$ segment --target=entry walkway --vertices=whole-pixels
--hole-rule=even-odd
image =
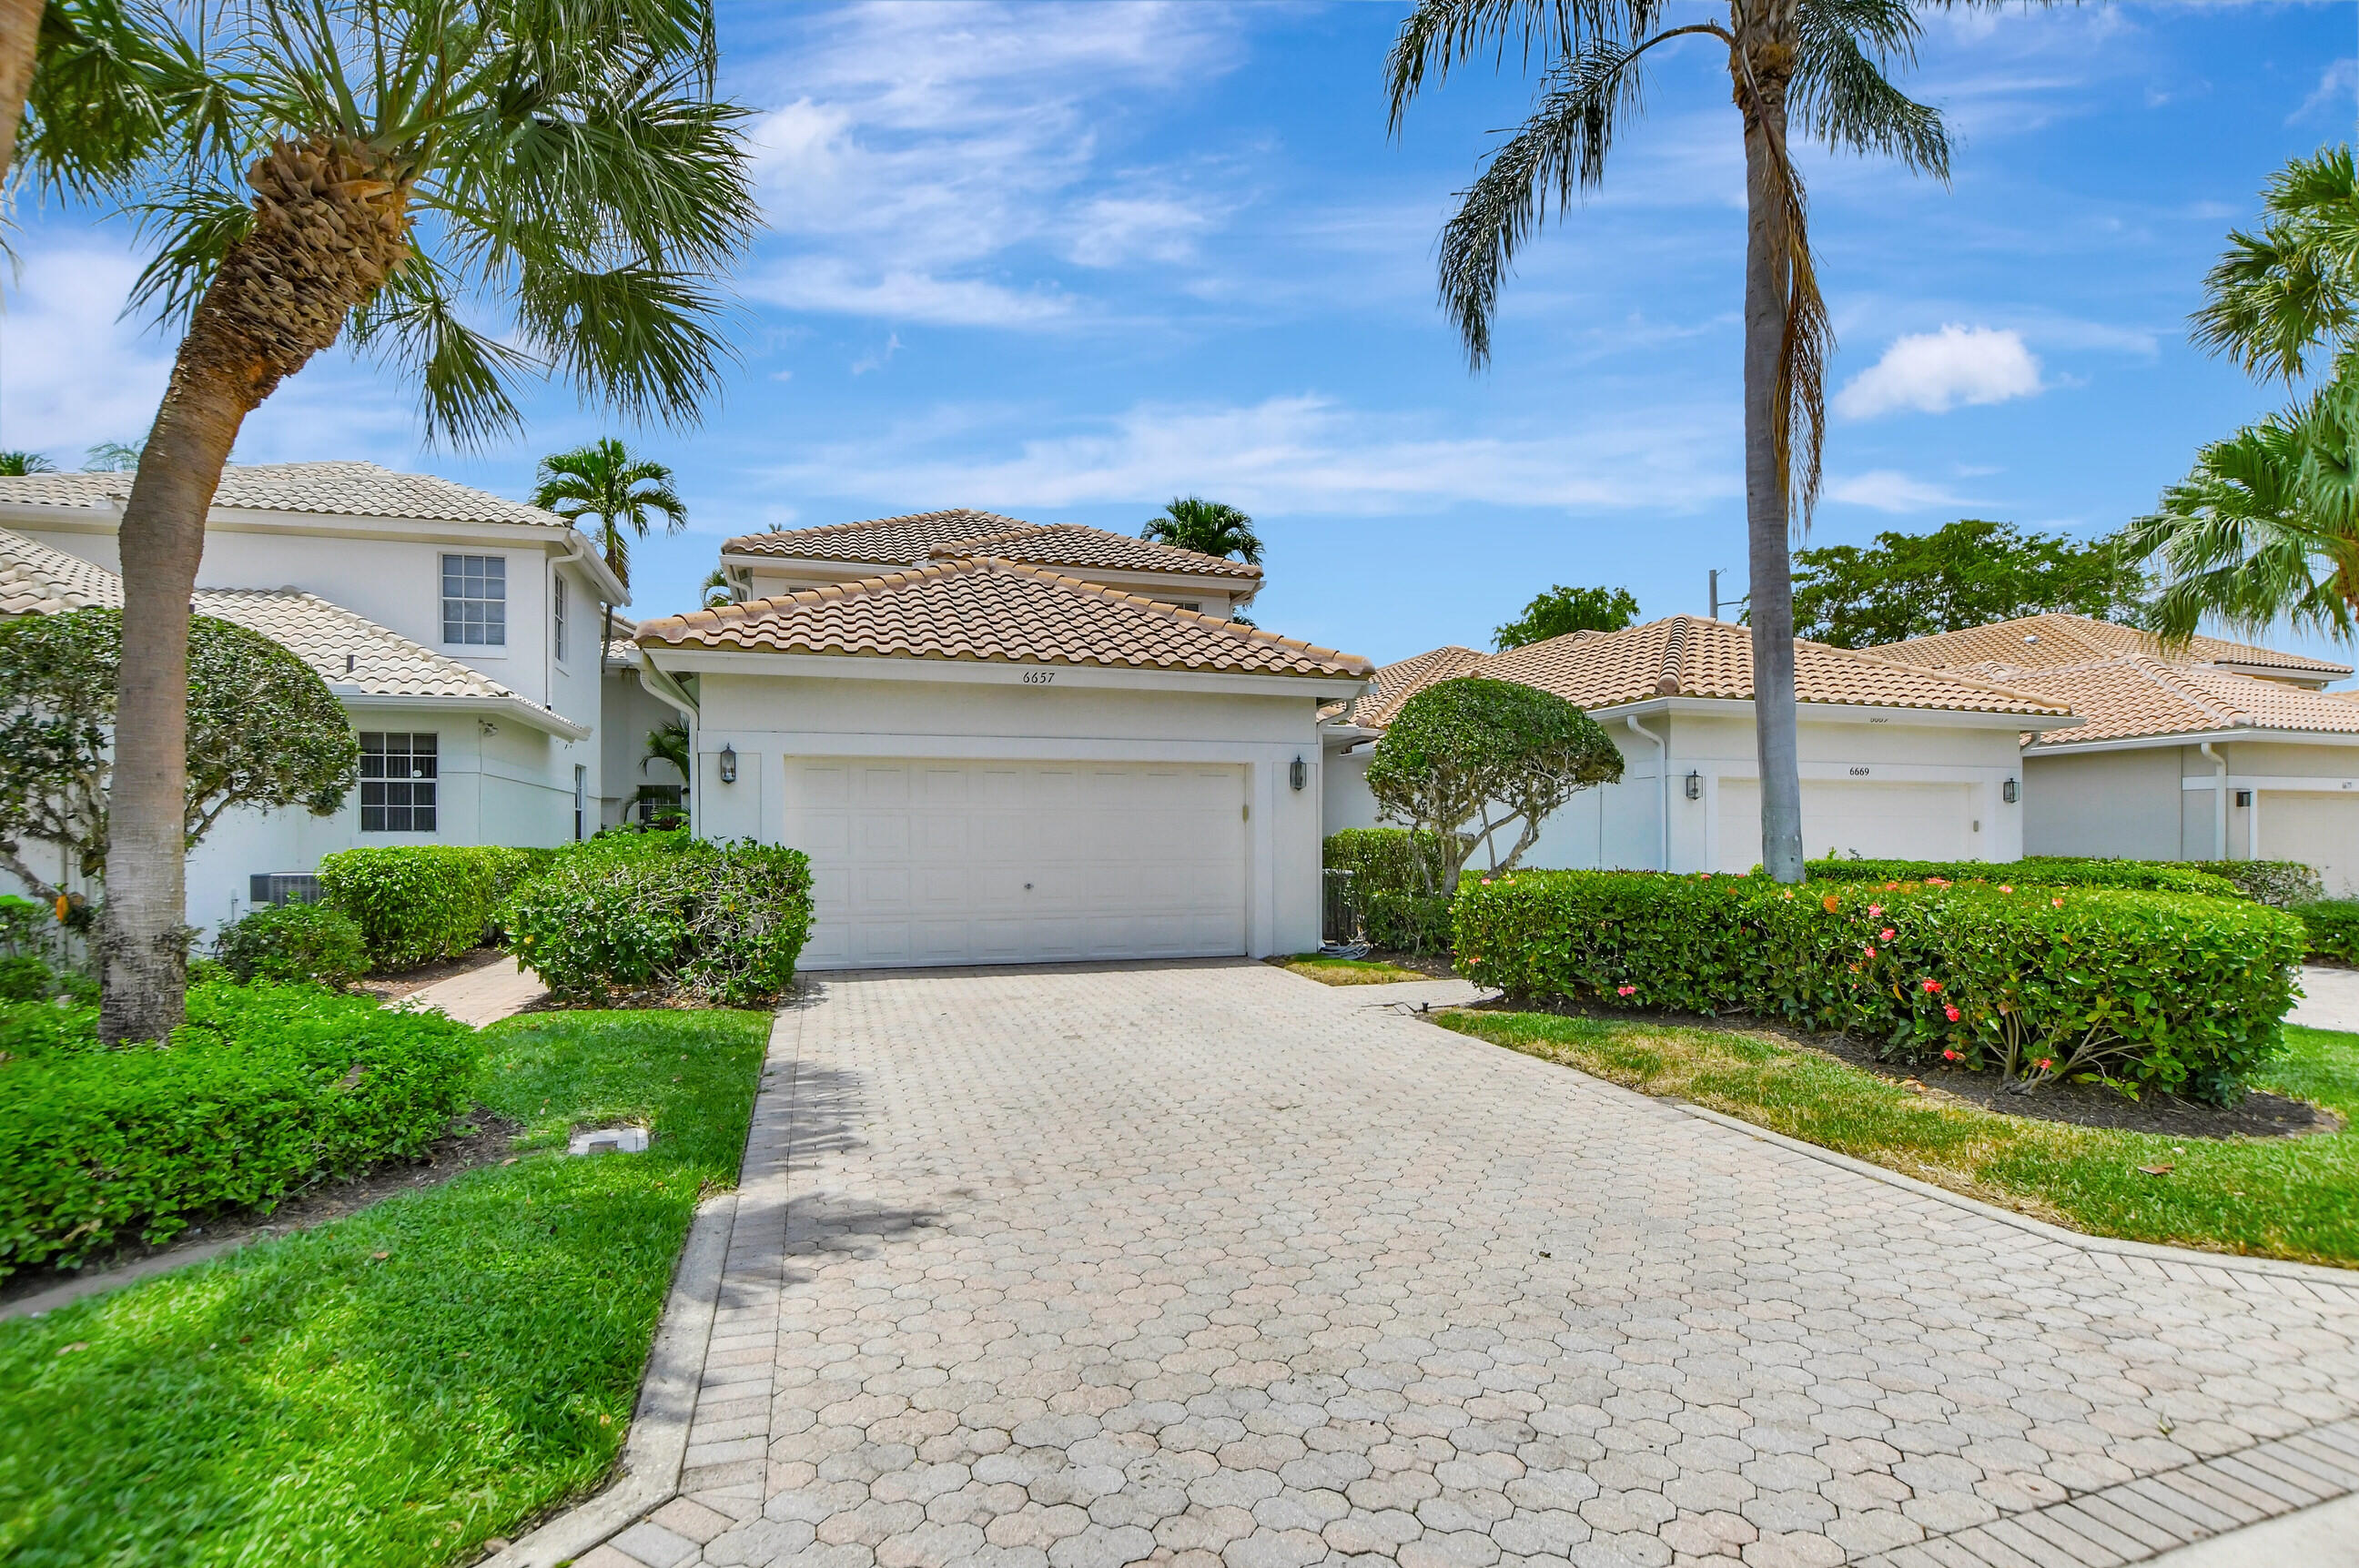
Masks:
[[[840,975],[780,1019],[672,1497],[578,1557],[581,1568],[711,1564],[1223,1564],[1377,1563],[2079,1565],[2122,1563],[2359,1489],[2359,1293],[2332,1272],[2092,1244],[1437,1029],[1383,1002],[1384,987],[1327,988],[1259,964]]]

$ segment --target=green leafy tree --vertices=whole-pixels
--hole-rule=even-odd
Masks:
[[[2042,613],[2062,612],[2127,623],[2138,621],[2146,607],[2147,575],[2115,539],[2079,542],[2066,536],[2023,532],[2011,523],[1963,518],[1926,535],[1879,532],[1872,547],[1833,546],[1795,552],[1794,620],[1797,637],[1845,648],[1862,648]]]
[[[2346,641],[2354,636],[2359,598],[2359,175],[2345,145],[2293,159],[2268,183],[2259,229],[2231,232],[2228,250],[2206,278],[2204,305],[2194,314],[2194,340],[2255,375],[2297,390],[2288,407],[2200,450],[2188,477],[2165,491],[2156,512],[2135,520],[2123,535],[2125,549],[2155,564],[2163,580],[2149,623],[2167,641],[2183,641],[2210,615],[2251,636],[2281,620]],[[2304,394],[2298,387],[2321,372],[2324,379]]]
[[[606,437],[588,445],[540,460],[532,504],[579,525],[585,518],[595,520],[592,534],[610,570],[627,589],[629,583],[631,539],[646,539],[656,516],[663,517],[666,532],[676,534],[687,526],[687,509],[674,490],[672,471],[663,463],[632,457],[620,441]],[[602,647],[612,640],[612,605],[606,606]]]
[[[1190,495],[1174,498],[1160,515],[1147,521],[1139,538],[1204,554],[1258,565],[1262,560],[1262,543],[1252,528],[1253,518],[1235,506]]]
[[[1384,815],[1443,846],[1429,869],[1440,872],[1440,893],[1453,892],[1463,866],[1478,845],[1485,848],[1494,870],[1511,869],[1537,840],[1543,822],[1582,789],[1620,779],[1625,761],[1609,735],[1574,704],[1546,691],[1516,682],[1471,677],[1439,682],[1409,698],[1379,740],[1365,771],[1366,785]],[[1499,837],[1512,828],[1516,837],[1502,856]]]
[[[1602,183],[1617,132],[1642,110],[1646,57],[1663,48],[1701,44],[1724,60],[1745,156],[1747,213],[1743,313],[1744,457],[1765,868],[1779,882],[1803,878],[1788,556],[1789,524],[1798,506],[1806,528],[1820,485],[1825,371],[1833,339],[1808,237],[1804,190],[1790,147],[1793,130],[1834,149],[1894,157],[1910,169],[1945,179],[1951,151],[1940,113],[1902,94],[1886,72],[1910,61],[1923,26],[1909,0],[1727,0],[1724,12],[1669,27],[1666,0],[1420,0],[1397,36],[1387,69],[1391,122],[1397,133],[1410,103],[1428,82],[1476,60],[1524,60],[1542,72],[1531,115],[1495,146],[1440,236],[1440,296],[1476,369],[1488,363],[1500,292],[1516,255],[1549,215]]]
[[[22,839],[63,846],[82,877],[100,878],[110,866],[109,785],[125,615],[113,609],[90,608],[57,615],[30,615],[0,625],[0,753],[11,760],[0,773],[0,863],[46,899],[61,892],[20,858]],[[318,673],[282,646],[244,626],[211,617],[193,616],[187,680],[187,752],[179,848],[193,848],[231,808],[274,811],[296,806],[322,817],[339,811],[357,779],[359,747],[347,713]]]
[[[19,476],[57,472],[55,464],[45,455],[36,451],[0,451],[0,476]]]
[[[115,32],[92,20],[85,44],[50,93],[46,43],[27,159],[66,195],[112,199],[138,220],[157,248],[134,299],[185,330],[119,526],[127,614],[113,815],[102,1030],[109,1040],[161,1038],[179,1020],[186,977],[179,943],[189,598],[202,550],[207,509],[245,417],[341,336],[416,381],[428,437],[471,442],[519,430],[515,377],[546,370],[631,416],[688,420],[718,388],[726,351],[713,281],[744,249],[757,223],[740,109],[714,99],[715,41],[708,0],[253,0],[238,6],[152,7]],[[503,307],[513,329],[475,325],[484,310]]]
[[[1625,588],[1572,588],[1559,584],[1531,599],[1519,617],[1495,629],[1495,648],[1502,652],[1577,631],[1616,631],[1632,625],[1640,611],[1637,601]]]

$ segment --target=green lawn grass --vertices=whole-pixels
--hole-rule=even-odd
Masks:
[[[459,1560],[598,1480],[618,1454],[676,1258],[701,1191],[735,1182],[768,1021],[755,1012],[545,1013],[490,1029],[478,1101],[526,1127],[515,1164],[477,1169],[439,1188],[388,1200],[351,1218],[0,1329],[0,1560],[20,1568],[276,1563],[408,1568]],[[642,1118],[657,1136],[645,1155],[560,1159],[571,1127]]]
[[[1312,953],[1285,956],[1272,962],[1296,975],[1329,985],[1343,985],[1427,980],[1433,977],[1416,970],[1378,961],[1335,958]]]
[[[2299,1138],[2180,1139],[2029,1120],[1926,1099],[1889,1080],[1766,1036],[1639,1023],[1498,1012],[1456,1011],[1439,1018],[1444,1026],[1651,1094],[1680,1098],[1926,1181],[2094,1234],[2192,1247],[2348,1266],[2359,1265],[2359,1133],[2349,1129]],[[2288,1051],[2257,1085],[2359,1116],[2359,1035],[2288,1028]],[[2151,1176],[2138,1168],[2166,1165],[2169,1173]]]

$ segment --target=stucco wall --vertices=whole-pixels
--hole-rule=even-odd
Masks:
[[[647,735],[682,717],[679,710],[661,701],[645,687],[636,670],[610,670],[606,677],[599,738],[602,782],[601,822],[607,824],[621,821],[641,783],[672,785],[689,782],[663,763],[646,764]]]
[[[2024,757],[2026,854],[2039,855],[2086,855],[2150,859],[2180,858],[2185,854],[2183,812],[2190,802],[2196,809],[2193,826],[2204,840],[2201,852],[2210,854],[2210,793],[2182,799],[2180,750],[2171,747],[2043,757],[2035,754]]]
[[[697,832],[709,837],[783,837],[787,757],[1206,761],[1243,767],[1251,830],[1247,839],[1248,951],[1256,956],[1315,947],[1321,937],[1320,844],[1322,779],[1313,698],[1021,683],[1022,667],[984,682],[771,675],[714,670],[702,674],[698,729]],[[720,783],[717,759],[724,746],[737,752],[737,782]],[[1305,764],[1305,789],[1293,790],[1288,774],[1297,757]]]

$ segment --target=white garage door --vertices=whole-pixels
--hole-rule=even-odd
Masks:
[[[1965,859],[1975,856],[1969,786],[1962,784],[1822,780],[1801,782],[1805,858],[1859,855],[1865,858]],[[1719,870],[1743,872],[1760,863],[1760,807],[1757,783],[1750,779],[1722,779],[1719,788]]]
[[[2329,897],[2351,897],[2359,887],[2359,796],[2319,792],[2256,791],[2260,858],[2295,860],[2310,866],[2318,871]],[[2242,856],[2248,842],[2245,810],[2232,808],[2229,842],[2235,855]],[[2188,800],[2210,802],[2210,794],[2189,794]]]
[[[1246,896],[1243,769],[1183,764],[1111,764],[788,758],[785,840],[811,857],[817,915],[803,967],[824,968],[1222,955],[1245,953]]]

